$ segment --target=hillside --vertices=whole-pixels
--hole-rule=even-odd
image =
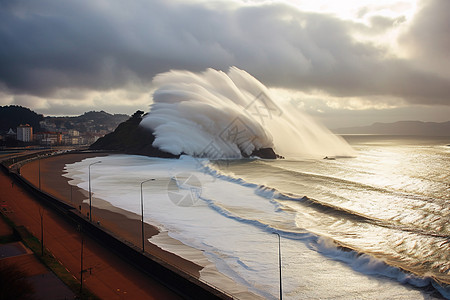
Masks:
[[[16,132],[16,127],[22,124],[28,124],[32,126],[35,132],[40,130],[39,122],[45,119],[44,118],[43,115],[38,114],[31,110],[27,108],[20,106],[10,105],[12,106],[0,106],[0,132],[7,132],[11,128]]]
[[[392,135],[407,135],[430,136],[450,136],[450,121],[441,123],[432,122],[410,121],[401,121],[393,123],[375,123],[369,126],[356,127],[340,128],[332,131],[338,134],[369,134]]]
[[[75,129],[81,132],[101,132],[99,131],[109,132],[113,131],[119,124],[123,122],[129,118],[129,116],[124,114],[110,114],[106,112],[102,111],[97,112],[95,111],[91,111],[83,114],[84,115],[69,117],[44,117],[45,122],[44,126],[46,130],[51,131],[65,131],[69,129]]]
[[[178,156],[162,151],[152,146],[154,139],[153,133],[149,130],[139,126],[144,112],[138,111],[133,114],[133,116],[126,121],[122,123],[112,132],[99,139],[89,147],[93,150],[104,150],[117,151],[123,153],[168,158],[177,158]]]
[[[80,132],[103,132],[105,133],[113,131],[118,125],[128,119],[130,117],[125,114],[112,114],[102,111],[97,112],[93,111],[87,112],[80,116],[64,117],[53,117],[49,116],[45,117],[25,107],[12,105],[10,106],[0,106],[0,132],[6,132],[11,128],[15,131],[20,124],[28,124],[32,126],[34,133],[45,131],[64,132],[70,129],[74,129]]]

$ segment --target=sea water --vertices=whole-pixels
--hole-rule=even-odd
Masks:
[[[126,155],[112,155],[100,158],[102,162],[91,167],[91,182],[94,199],[100,198],[120,208],[140,214],[140,183],[148,179],[156,179],[143,184],[144,214],[145,222],[156,226],[164,233],[188,246],[199,250],[221,272],[254,293],[269,299],[278,298],[280,290],[278,240],[276,233],[280,234],[282,291],[285,299],[431,299],[440,295],[450,299],[450,155],[449,138],[400,137],[379,136],[346,136],[356,152],[356,156],[325,159],[295,157],[278,160],[246,159],[213,161],[183,156],[179,159],[165,159]],[[88,189],[88,165],[100,159],[91,158],[66,166],[66,175],[81,188]],[[156,236],[149,240],[164,249],[177,252],[177,247],[171,247]],[[211,282],[223,289],[219,282]]]

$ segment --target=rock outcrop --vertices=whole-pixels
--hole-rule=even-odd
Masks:
[[[144,112],[142,111],[137,111],[126,121],[118,125],[114,132],[110,133],[99,139],[89,147],[92,150],[105,150],[116,151],[122,153],[140,155],[144,155],[153,157],[170,158],[176,158],[180,157],[164,151],[152,146],[154,140],[154,136],[151,130],[139,126]]]
[[[152,157],[171,158],[178,158],[179,156],[161,150],[152,145],[155,138],[152,131],[139,125],[144,114],[144,111],[137,111],[126,121],[118,125],[114,132],[110,133],[99,139],[89,147],[92,150],[103,150],[114,151],[127,154],[144,155]],[[270,159],[283,158],[275,153],[272,148],[263,148],[254,151],[250,156],[255,156],[266,159]]]

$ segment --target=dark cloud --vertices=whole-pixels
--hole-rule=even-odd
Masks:
[[[421,3],[421,10],[416,16],[413,23],[408,32],[400,38],[400,42],[409,47],[414,56],[418,59],[422,65],[427,65],[431,69],[441,71],[450,77],[450,61],[449,57],[450,51],[450,1],[442,0],[423,0]]]
[[[233,65],[244,69],[268,85],[306,90],[321,90],[337,96],[367,96],[380,95],[400,97],[414,103],[449,104],[450,80],[439,73],[418,68],[407,61],[392,58],[386,59],[386,50],[353,40],[349,34],[355,24],[326,15],[302,12],[283,4],[252,5],[193,3],[166,1],[136,1],[128,2],[115,0],[104,2],[83,0],[71,1],[42,0],[38,1],[9,1],[0,5],[0,86],[5,86],[12,93],[48,96],[63,88],[94,90],[109,90],[138,84],[147,85],[157,73],[175,69],[202,70],[209,67],[226,70]],[[422,42],[437,45],[439,54],[448,48],[449,35],[443,34],[448,27],[448,12],[449,0],[436,0],[431,2],[434,21],[418,18],[407,41],[417,46],[413,36]],[[382,29],[402,20],[372,18],[372,26]],[[422,37],[429,28],[437,30],[436,37]],[[446,22],[444,29],[436,27],[438,22]],[[426,5],[425,12],[432,9]]]
[[[415,51],[422,55],[431,56],[437,55],[441,58],[446,58],[447,60],[450,52],[450,1],[442,0],[424,0],[422,3],[422,8],[419,14],[417,14],[414,22],[404,40],[410,43],[410,46],[414,47]]]

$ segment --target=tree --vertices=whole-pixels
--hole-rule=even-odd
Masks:
[[[16,127],[22,124],[30,124],[33,128],[34,132],[40,131],[41,129],[39,122],[44,119],[43,115],[38,114],[31,110],[27,108],[19,106],[12,105],[10,106],[0,106],[0,131],[7,131],[11,128],[16,129]]]

